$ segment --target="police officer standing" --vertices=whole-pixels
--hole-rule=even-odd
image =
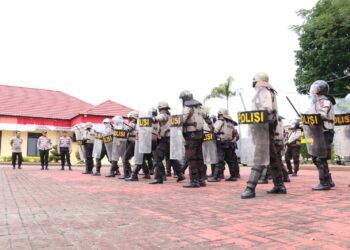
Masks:
[[[22,146],[23,140],[20,136],[20,131],[16,131],[16,135],[10,140],[10,144],[12,149],[12,161],[13,169],[17,168],[16,167],[16,160],[18,156],[18,169],[21,169],[22,161],[23,163],[22,150]]]
[[[70,155],[72,151],[72,142],[71,138],[67,135],[67,131],[63,131],[63,136],[60,137],[58,141],[58,146],[60,154],[61,160],[61,170],[64,170],[65,162],[66,160],[70,171],[72,170],[71,167]]]
[[[325,146],[325,154],[311,154],[313,162],[316,166],[318,170],[319,174],[319,179],[320,183],[311,189],[317,191],[328,190],[335,186],[330,174],[327,160],[331,160],[331,146],[333,141],[334,133],[334,112],[333,107],[336,103],[333,97],[328,94],[329,90],[329,86],[326,81],[322,80],[317,80],[311,85],[310,90],[310,95],[312,102],[308,112],[320,115],[322,120],[322,126],[318,126],[323,129],[323,133],[318,136],[318,139],[315,135],[312,145],[313,149],[315,149],[320,153],[321,149]],[[321,143],[326,145],[320,145],[317,144],[323,142]],[[323,135],[322,141],[320,140]]]
[[[155,171],[155,175],[154,180],[148,184],[162,184],[165,176],[165,169],[163,161],[166,157],[170,158],[170,111],[169,113],[170,108],[167,102],[159,102],[158,107],[159,115],[153,118],[153,120],[159,123],[159,142],[154,153]],[[181,166],[179,161],[170,159],[169,162],[174,168],[176,170],[177,178],[177,182],[184,180],[184,175],[183,177]]]
[[[93,146],[95,138],[95,131],[92,129],[93,125],[91,122],[87,122],[85,126],[85,131],[83,131],[83,138],[85,154],[86,162],[85,160],[86,170],[81,174],[91,174],[94,172],[92,172],[94,165],[92,153],[93,153]]]
[[[48,170],[48,165],[49,151],[51,148],[52,144],[51,139],[47,137],[47,131],[43,131],[41,136],[38,138],[37,145],[38,151],[39,149],[41,164],[41,170],[44,170],[44,166],[45,166],[45,170]]]
[[[192,92],[188,91],[181,91],[179,98],[182,99],[183,107],[183,132],[185,140],[185,157],[189,164],[190,176],[190,183],[184,185],[183,187],[188,188],[194,188],[207,186],[205,181],[206,177],[205,167],[203,159],[202,144],[203,140],[203,136],[204,118],[208,124],[211,128],[212,122],[208,116],[204,116],[200,108],[202,104],[193,98]]]
[[[285,159],[289,174],[293,174],[291,175],[296,177],[299,170],[300,159],[299,161],[300,155],[300,146],[302,134],[299,122],[298,120],[293,120],[291,123],[290,132],[288,136],[288,139],[285,144],[286,144],[287,148],[285,155]],[[291,159],[293,159],[294,168],[294,172],[293,172],[291,163]]]
[[[110,153],[111,156],[112,152],[112,148],[113,144],[112,143],[113,141],[111,140],[113,135],[113,126],[111,122],[111,119],[107,118],[106,117],[103,121],[104,128],[102,133],[103,139],[103,141],[100,155],[98,156],[100,157],[96,157],[96,172],[92,175],[96,176],[100,176],[101,175],[100,172],[102,165],[102,161],[105,156],[107,156],[107,158],[110,162],[111,160],[109,156]],[[109,151],[108,155],[107,148],[107,146]],[[106,142],[106,139],[108,139],[108,142]]]
[[[253,110],[266,110],[268,114],[268,135],[269,155],[270,153],[269,161],[269,165],[274,185],[273,189],[266,191],[269,193],[278,194],[276,193],[286,194],[287,192],[282,179],[282,164],[280,161],[280,157],[278,157],[275,145],[274,138],[276,131],[277,122],[278,118],[278,110],[276,96],[277,93],[269,82],[269,76],[265,73],[257,73],[253,78],[253,87],[256,92],[253,101],[252,106]],[[241,195],[241,199],[254,198],[255,196],[255,189],[261,174],[263,170],[266,166],[262,165],[256,165],[252,167],[245,191]],[[255,157],[260,159],[262,155],[258,155],[263,151],[267,149],[257,148],[255,152]],[[259,132],[253,136],[255,136],[255,140],[259,139]],[[245,146],[249,147],[249,145],[241,145]]]
[[[230,176],[226,181],[236,181],[239,174],[239,167],[237,157],[235,153],[235,143],[239,137],[237,132],[234,126],[234,122],[231,116],[229,116],[227,109],[220,109],[218,113],[218,118],[214,125],[214,132],[216,135],[217,140],[218,162],[215,167],[214,176],[207,182],[216,182],[220,181],[220,172],[224,172],[226,162],[229,168]]]
[[[134,156],[135,144],[135,143],[137,132],[136,128],[137,124],[137,120],[139,116],[139,112],[137,111],[132,111],[127,115],[130,120],[129,124],[127,125],[128,137],[126,148],[126,150],[123,157],[122,156],[123,162],[123,166],[124,176],[119,177],[119,179],[125,179],[130,177],[132,172],[130,161],[130,159]]]

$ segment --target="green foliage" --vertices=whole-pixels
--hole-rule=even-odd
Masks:
[[[297,68],[295,82],[298,92],[303,93],[307,92],[311,84],[316,80],[321,79],[329,82],[330,86],[330,94],[341,97],[345,96],[350,91],[350,78],[344,75],[346,70],[350,68],[350,0],[320,0],[312,10],[300,10],[297,14],[306,21],[301,25],[295,25],[291,28],[298,34],[300,49],[296,51],[296,62]],[[337,78],[341,78],[334,81],[330,81]]]
[[[57,145],[54,145],[50,151],[49,160],[49,162],[53,162],[57,163],[60,159],[60,155],[57,149]]]
[[[230,76],[229,76],[226,81],[227,82],[223,83],[216,87],[212,89],[211,93],[207,96],[206,97],[204,101],[213,98],[225,98],[226,100],[227,108],[228,110],[228,99],[233,96],[235,96],[235,92],[233,92],[229,89],[231,89],[232,82],[233,84],[234,78]]]
[[[307,163],[311,157],[308,153],[306,144],[304,143],[302,144],[301,145],[300,151],[302,158],[302,163]]]
[[[79,150],[78,149],[75,153],[75,156],[78,161],[81,161]]]
[[[26,157],[23,157],[23,162],[40,162],[40,157],[38,156],[30,156]],[[1,161],[6,162],[11,162],[12,160],[12,156],[4,156],[0,158]]]

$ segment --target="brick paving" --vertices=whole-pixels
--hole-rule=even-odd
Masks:
[[[337,187],[333,190],[321,192],[312,191],[311,187],[317,184],[317,172],[313,170],[301,170],[299,177],[291,177],[292,182],[286,184],[288,188],[288,195],[269,195],[265,192],[273,184],[259,185],[257,191],[257,199],[241,200],[239,194],[243,191],[250,169],[242,168],[242,178],[237,182],[208,183],[208,187],[196,189],[185,189],[171,177],[164,185],[149,185],[147,180],[140,178],[140,182],[126,182],[120,179],[81,175],[82,168],[74,168],[73,172],[61,171],[54,167],[48,171],[40,171],[38,166],[24,166],[24,170],[14,170],[9,166],[0,166],[0,249],[151,249],[333,249],[350,249],[350,241],[350,172],[334,171],[332,175]],[[103,174],[107,174],[108,168],[103,168]]]

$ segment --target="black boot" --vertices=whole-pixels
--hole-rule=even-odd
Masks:
[[[149,183],[150,184],[163,184],[163,180],[161,179],[155,179],[155,180]]]
[[[312,188],[312,190],[317,191],[330,190],[331,187],[329,187],[331,186],[325,183],[321,183],[316,186]]]
[[[87,166],[84,172],[81,173],[84,174],[90,174],[93,172],[89,170]],[[42,171],[44,169],[42,166]]]
[[[291,162],[290,161],[286,161],[286,163],[288,170],[288,174],[293,174]]]
[[[236,179],[235,174],[234,167],[233,166],[229,166],[230,177],[224,180],[227,181],[237,181],[237,177]]]
[[[247,199],[254,198],[256,197],[255,190],[251,188],[247,187],[246,187],[245,191],[241,194],[241,199]]]
[[[115,177],[115,167],[113,166],[113,162],[110,170],[110,173],[109,174],[104,177],[106,177],[110,178],[111,177]]]
[[[60,170],[64,170],[64,169],[63,165]]]
[[[98,170],[93,174],[91,175],[95,176],[101,176],[100,171]]]
[[[277,177],[273,179],[274,187],[271,189],[267,191],[267,193],[272,194],[286,194],[287,192],[287,191],[284,185],[283,181],[281,177]]]
[[[200,186],[200,184],[198,178],[190,178],[190,182],[186,184],[183,185],[184,188],[199,188]]]
[[[209,179],[208,178],[208,182],[220,182],[221,178],[219,177],[220,173],[220,171],[219,166],[216,166],[214,172],[213,177]]]
[[[329,173],[329,178],[328,182],[331,188],[335,187],[335,184],[332,179],[331,173]]]
[[[134,170],[129,178],[125,178],[125,181],[138,181],[138,174],[141,169],[142,169],[142,165],[136,165],[136,166],[135,170]]]
[[[295,173],[292,173],[292,176],[297,176],[297,172],[293,172]]]
[[[69,167],[69,171],[72,171],[72,167],[70,165]]]
[[[115,175],[121,175],[120,170],[119,172],[119,167],[117,166],[115,170]]]

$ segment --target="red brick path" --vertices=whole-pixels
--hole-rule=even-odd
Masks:
[[[317,183],[317,171],[302,170],[299,177],[291,177],[292,183],[287,183],[288,195],[268,195],[265,191],[273,185],[258,185],[257,198],[249,200],[241,200],[239,194],[243,191],[250,169],[242,168],[242,180],[235,182],[208,183],[208,187],[193,190],[183,189],[181,184],[170,178],[164,185],[149,185],[147,180],[140,179],[138,183],[111,178],[89,176],[81,174],[82,168],[76,169],[72,172],[59,171],[57,167],[48,171],[40,171],[38,166],[25,166],[23,170],[12,170],[10,166],[0,166],[0,249],[169,249],[327,249],[350,249],[350,241],[350,172],[333,171],[333,178],[336,183],[336,188],[330,191],[320,192],[311,191],[311,187]],[[107,168],[103,168],[103,174],[107,174]]]

